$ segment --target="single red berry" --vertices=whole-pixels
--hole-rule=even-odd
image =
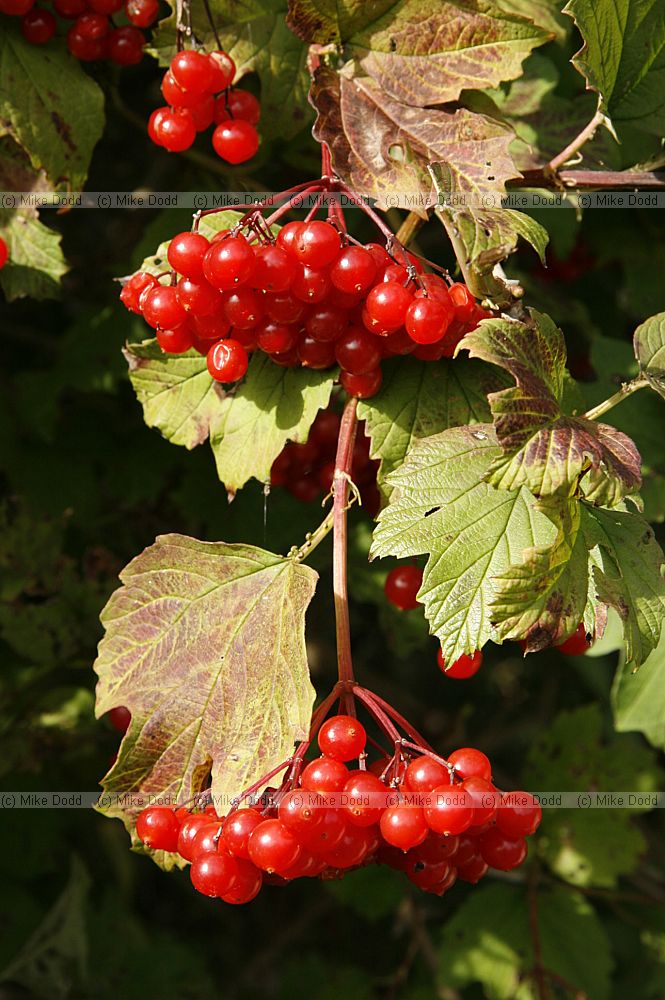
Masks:
[[[71,55],[81,61],[95,61],[100,60],[104,57],[105,51],[104,38],[91,38],[81,35],[73,25],[67,32],[66,41],[67,47]]]
[[[335,355],[334,344],[327,342],[323,342],[305,334],[298,340],[298,355],[301,365],[308,368],[320,370],[324,370],[331,367],[335,364]]]
[[[259,147],[259,138],[255,126],[248,122],[240,119],[223,122],[216,127],[212,135],[212,146],[219,157],[228,162],[235,165],[245,162],[255,155]]]
[[[358,866],[376,849],[377,838],[374,832],[368,828],[349,825],[344,831],[343,835],[335,847],[328,849],[323,856],[328,865],[333,868],[342,870]]]
[[[309,851],[316,855],[327,854],[339,844],[344,836],[347,829],[347,824],[344,810],[336,808],[325,808],[323,812],[323,817],[310,834],[301,835],[303,846]]]
[[[368,294],[366,302],[366,308],[368,316],[382,327],[386,332],[393,332],[399,329],[404,323],[407,311],[413,299],[412,293],[402,285],[391,280],[374,286]]]
[[[363,399],[372,397],[379,391],[382,381],[382,373],[379,367],[374,370],[362,375],[354,375],[348,372],[343,371],[340,376],[340,383],[347,393],[351,396]]]
[[[211,317],[222,311],[223,301],[220,292],[203,279],[195,282],[189,278],[181,278],[176,287],[178,300],[185,309],[196,318]],[[219,339],[228,330],[221,334],[217,334],[214,339]]]
[[[455,318],[464,323],[470,319],[474,311],[476,303],[474,297],[466,286],[461,283],[456,283],[451,285],[448,291],[455,310]]]
[[[303,223],[296,236],[293,247],[293,251],[297,259],[306,266],[315,269],[327,268],[337,258],[341,248],[339,232],[327,222],[316,220],[308,222]]]
[[[305,321],[305,331],[313,338],[322,342],[332,342],[342,335],[348,327],[348,312],[328,303],[324,302],[311,308]]]
[[[584,623],[580,623],[575,632],[567,639],[562,643],[554,647],[566,655],[575,656],[583,655],[593,644],[593,636],[587,635]]]
[[[21,30],[24,37],[30,44],[39,45],[45,44],[52,38],[56,31],[57,25],[56,17],[48,10],[32,8],[22,17],[21,26]]]
[[[340,415],[331,409],[321,409],[315,418],[309,433],[308,441],[315,443],[317,447],[323,451],[332,450],[336,448],[337,441],[341,420]]]
[[[471,677],[476,674],[482,665],[483,657],[482,651],[478,650],[471,655],[463,654],[451,665],[447,668],[441,648],[439,648],[437,655],[438,666],[446,676],[456,679],[466,679]]]
[[[537,799],[529,793],[521,791],[517,791],[504,794],[496,818],[496,827],[507,836],[515,838],[530,836],[538,829],[542,818],[542,809]]]
[[[318,805],[315,794],[310,794],[304,789],[291,789],[280,799],[278,807],[278,819],[299,839],[309,836],[323,820],[324,808]]]
[[[233,236],[213,241],[203,259],[203,272],[209,283],[220,290],[229,291],[248,282],[253,275],[254,265],[254,251],[245,240]]]
[[[235,858],[236,868],[235,881],[231,889],[219,896],[224,902],[234,905],[241,905],[249,902],[257,896],[263,884],[263,873],[248,861]]]
[[[196,334],[198,339],[211,342],[219,340],[225,337],[229,333],[230,326],[224,314],[220,311],[210,315],[202,315],[198,314],[194,315],[190,321]],[[208,342],[208,349],[212,345]]]
[[[93,40],[98,40],[105,37],[108,33],[110,29],[110,22],[106,16],[89,11],[86,11],[77,18],[71,29],[78,35],[86,39]]]
[[[477,776],[471,776],[462,782],[461,788],[469,794],[474,806],[474,814],[472,824],[473,828],[483,826],[495,817],[499,800],[499,794],[494,786],[489,781]]]
[[[12,16],[24,16],[33,6],[35,0],[0,0],[0,13]]]
[[[173,57],[170,64],[169,70],[176,83],[182,90],[202,96],[210,92],[214,77],[214,70],[207,55],[191,50],[182,50]]]
[[[455,770],[456,775],[464,780],[471,777],[478,777],[488,782],[491,781],[492,775],[490,762],[487,756],[477,749],[464,747],[455,751],[448,756],[448,762]]]
[[[267,316],[272,320],[279,323],[297,323],[305,314],[307,307],[304,302],[294,297],[288,292],[271,294],[267,292],[264,297],[264,303]]]
[[[146,295],[141,300],[143,315],[147,323],[154,328],[173,329],[185,321],[186,315],[184,308],[179,302],[175,286],[164,286],[158,285],[147,291]]]
[[[53,6],[56,13],[61,17],[65,19],[72,20],[84,13],[87,8],[86,0],[54,0]]]
[[[429,832],[423,809],[418,806],[402,804],[389,807],[382,813],[380,821],[380,830],[384,840],[389,844],[402,850],[406,851],[422,843],[426,838]]]
[[[156,338],[160,346],[165,353],[173,355],[178,355],[184,353],[192,348],[194,338],[191,328],[187,322],[185,322],[175,327],[168,329],[158,329],[156,333]]]
[[[269,320],[264,320],[258,325],[256,333],[258,346],[268,354],[280,354],[291,350],[297,342],[298,332],[296,328],[291,325],[275,323]]]
[[[331,269],[331,280],[336,289],[346,293],[364,293],[370,288],[376,276],[377,266],[371,253],[363,247],[350,246],[343,249],[338,255]]]
[[[459,785],[444,784],[432,789],[430,794],[431,804],[425,806],[424,813],[428,826],[438,834],[459,834],[465,831],[473,822],[474,806],[470,795]]]
[[[227,383],[236,382],[245,375],[248,365],[248,357],[246,349],[235,339],[227,339],[211,346],[207,356],[207,365],[209,373],[217,381]]]
[[[526,840],[520,837],[516,838],[507,837],[498,827],[493,827],[484,833],[478,840],[478,846],[483,859],[490,867],[504,871],[509,871],[521,865],[527,856],[528,850]]]
[[[137,314],[141,313],[139,302],[141,294],[148,289],[154,288],[158,283],[157,278],[148,272],[139,271],[130,277],[123,285],[120,295],[120,299],[124,306],[131,311]],[[1,249],[0,251],[0,262],[1,260]]]
[[[303,264],[297,264],[291,284],[291,291],[294,297],[304,302],[315,304],[321,302],[329,296],[331,285],[328,270],[315,269]]]
[[[295,257],[295,242],[299,235],[304,223],[299,221],[292,221],[285,224],[280,230],[276,238],[276,243],[288,254]]]
[[[361,326],[352,326],[335,341],[335,354],[337,361],[342,369],[352,375],[359,376],[365,375],[376,370],[381,360],[381,352],[376,338],[369,334]]]
[[[180,828],[180,823],[173,810],[166,806],[151,806],[143,810],[138,816],[136,826],[136,833],[140,840],[148,847],[155,850],[163,850],[173,854],[178,848],[178,843]]]
[[[278,245],[270,244],[258,247],[255,251],[254,272],[251,283],[257,288],[274,293],[284,292],[289,288],[296,269],[292,258]]]
[[[414,857],[429,864],[437,864],[451,859],[455,856],[458,849],[459,839],[456,835],[446,836],[442,836],[430,831],[425,841],[415,849],[412,853]]]
[[[214,99],[210,94],[202,98],[189,110],[197,132],[205,131],[213,122],[214,108]]]
[[[291,831],[279,819],[267,819],[258,825],[250,835],[248,842],[248,850],[251,861],[259,868],[270,873],[277,872],[287,869],[296,861],[301,847]]]
[[[191,113],[185,109],[178,109],[172,110],[168,109],[153,121],[153,130],[158,143],[171,152],[181,152],[189,148],[195,140],[196,134],[196,128]]]
[[[416,596],[422,584],[423,570],[414,565],[394,567],[388,574],[384,588],[386,599],[395,607],[404,611],[415,609],[419,604]]]
[[[207,826],[210,822],[210,817],[204,813],[198,813],[196,814],[190,814],[184,817],[181,823],[178,837],[177,846],[178,853],[186,860],[191,861],[193,860],[192,850],[195,838],[203,826]]]
[[[218,93],[230,86],[233,81],[236,71],[236,66],[234,61],[230,55],[224,51],[216,50],[209,54],[208,58],[212,68],[212,76],[210,88],[212,93]]]
[[[318,744],[322,754],[339,761],[345,762],[358,758],[365,748],[366,742],[366,733],[364,727],[356,718],[346,715],[337,715],[330,718],[323,723],[318,734]]]
[[[429,793],[435,788],[450,781],[450,774],[445,765],[427,755],[423,755],[411,761],[406,770],[404,781],[409,790],[419,793]]]
[[[379,777],[369,771],[359,771],[352,772],[343,789],[344,801],[343,810],[349,823],[355,826],[366,827],[372,826],[379,822],[382,814],[388,803],[387,798],[390,793]]]
[[[444,336],[453,318],[454,308],[451,303],[444,301],[433,296],[427,298],[416,295],[407,310],[405,320],[406,330],[414,341],[419,344],[429,344],[440,341]]]
[[[255,126],[259,123],[261,112],[260,104],[256,97],[248,91],[234,88],[227,93],[221,95],[216,99],[215,110],[215,124],[220,124],[231,119],[238,119],[246,121]]]
[[[181,275],[194,281],[203,281],[203,258],[210,245],[206,237],[197,232],[183,232],[173,237],[168,246],[167,257],[170,266]]]
[[[233,290],[224,294],[223,305],[225,316],[236,331],[241,330],[253,330],[262,319],[264,312],[262,296],[245,284]]]
[[[177,109],[186,109],[191,110],[197,106],[205,97],[193,92],[184,91],[176,82],[171,73],[168,70],[163,76],[160,87],[163,96],[168,105],[172,108]]]
[[[158,0],[126,0],[125,9],[128,20],[134,25],[140,28],[146,28],[153,24],[157,18],[159,10],[159,4]]]
[[[457,876],[462,880],[472,884],[476,884],[487,874],[489,867],[480,854],[478,854],[463,865],[457,866]]]
[[[212,820],[199,828],[192,842],[191,851],[192,859],[195,860],[202,855],[217,851],[221,830],[221,822]]]
[[[202,854],[193,860],[190,870],[190,878],[193,886],[199,893],[211,897],[219,897],[233,890],[236,880],[237,866],[234,858],[228,854],[216,852]]]
[[[348,780],[349,774],[348,770],[342,762],[331,757],[323,756],[318,759],[310,762],[303,770],[301,778],[301,784],[303,788],[309,791],[324,793],[340,792]]]
[[[107,713],[111,725],[120,733],[124,735],[128,728],[131,720],[131,714],[125,706],[119,706],[112,709]]]
[[[258,810],[251,808],[244,808],[230,813],[225,820],[222,831],[222,839],[225,846],[234,856],[249,861],[248,843],[249,837],[253,831],[264,819]]]

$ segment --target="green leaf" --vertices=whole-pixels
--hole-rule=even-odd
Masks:
[[[566,40],[571,28],[569,21],[561,15],[561,5],[559,0],[499,0],[501,8],[514,14],[529,18],[535,23],[555,36],[556,42],[562,42]]]
[[[411,448],[421,439],[455,426],[488,421],[491,417],[486,394],[502,385],[502,376],[493,369],[473,361],[457,360],[443,360],[435,364],[402,357],[385,363],[382,388],[376,396],[358,404],[358,417],[366,422],[366,432],[371,438],[371,458],[380,459],[378,483],[386,497],[391,491],[385,479],[403,463]]]
[[[479,981],[488,1000],[535,1000],[540,995],[533,974],[535,960],[526,891],[507,885],[483,886],[475,889],[447,923],[440,937],[440,981],[443,987],[460,988]],[[610,996],[611,950],[603,926],[589,903],[578,894],[560,888],[538,892],[537,915],[542,965],[590,1000],[604,1000]]]
[[[205,786],[211,775],[213,792],[224,811],[231,799],[291,755],[294,743],[307,735],[314,695],[308,672],[304,640],[304,615],[315,589],[316,577],[314,570],[252,546],[201,542],[181,535],[162,535],[121,573],[122,587],[112,596],[101,615],[106,632],[94,667],[99,676],[96,712],[99,717],[117,705],[127,706],[133,718],[114,765],[102,783],[106,794],[132,793],[133,802],[111,801],[102,810],[107,816],[121,816],[130,830],[140,806],[136,796],[165,795],[184,803]]]
[[[588,548],[597,547],[590,553],[594,566],[593,575],[599,599],[616,610],[623,622],[626,657],[630,664],[638,667],[658,644],[665,619],[665,601],[664,556],[651,527],[640,515],[619,510],[610,510],[582,503],[582,527]]]
[[[218,418],[211,430],[211,442],[219,476],[231,494],[241,487],[252,477],[268,483],[272,464],[288,440],[304,442],[318,410],[327,406],[335,378],[335,370],[322,371],[303,368],[284,368],[275,364],[267,355],[257,351],[251,360],[247,375],[236,391],[223,399]]]
[[[525,549],[551,545],[557,536],[551,521],[538,510],[533,496],[524,488],[513,491],[497,490],[483,481],[491,462],[501,453],[492,426],[480,423],[474,427],[457,427],[423,440],[413,447],[403,465],[388,478],[388,484],[393,490],[388,507],[381,512],[374,536],[371,555],[400,557],[429,554],[419,598],[423,602],[430,629],[441,642],[444,658],[449,662],[482,647],[489,638],[499,639],[492,627],[490,609],[495,596],[493,580],[522,558]]]
[[[611,2],[592,0],[569,0],[564,12],[573,17],[585,43],[572,62],[587,81],[588,87],[598,92],[601,110],[616,122],[626,122],[659,136],[665,132],[665,91],[662,82],[665,65],[665,10],[660,0],[615,0]]]
[[[507,178],[517,176],[508,148],[514,135],[508,127],[489,118],[466,110],[417,109],[391,98],[371,77],[359,75],[351,63],[338,73],[321,65],[315,74],[310,97],[318,113],[314,128],[314,137],[330,146],[334,169],[355,192],[377,198],[379,207],[402,205],[424,216],[427,205],[435,203],[436,197],[427,164],[444,161],[457,164],[457,182],[460,190],[501,192]]]
[[[21,35],[18,24],[8,20],[0,33],[0,121],[7,131],[26,152],[35,170],[43,169],[54,187],[77,191],[83,187],[93,149],[101,135],[104,123],[102,91],[65,48],[64,40],[53,40],[46,48],[30,45]]]
[[[641,731],[651,744],[661,749],[665,749],[665,642],[663,636],[656,648],[647,658],[637,673],[628,663],[622,661],[617,669],[612,690],[612,697],[615,725],[618,732]]]
[[[529,751],[524,779],[527,787],[543,792],[620,792],[651,793],[657,790],[662,780],[655,756],[642,742],[626,736],[605,738],[602,713],[597,705],[590,705],[568,712],[560,713],[539,736]],[[577,809],[545,808],[538,836],[540,852],[550,867],[558,876],[576,885],[614,886],[619,876],[635,869],[646,845],[641,833],[631,820],[646,808],[626,803],[624,807]]]
[[[13,301],[19,298],[28,297],[39,299],[56,298],[60,293],[60,280],[68,269],[61,248],[61,235],[39,222],[36,212],[26,210],[10,211],[0,208],[0,234],[7,244],[9,252],[9,260],[0,273],[0,285],[8,301]]]
[[[266,139],[280,138],[289,139],[311,122],[312,112],[307,100],[310,80],[307,64],[307,47],[286,26],[286,0],[251,0],[240,3],[235,0],[211,0],[210,7],[217,33],[223,49],[231,55],[237,66],[236,83],[248,73],[257,73],[261,84],[261,112],[260,135]],[[160,24],[156,45],[161,61],[167,63],[176,50],[176,12]],[[210,51],[218,47],[203,5],[192,6],[191,15],[195,34]]]
[[[647,379],[652,388],[665,399],[665,311],[651,317],[638,327],[634,335],[633,342],[635,355],[639,363],[642,377]]]
[[[490,395],[489,399],[497,434],[503,453],[490,467],[488,481],[504,490],[526,485],[535,495],[571,495],[580,487],[589,501],[614,504],[638,489],[641,481],[639,453],[630,439],[612,426],[564,414],[562,408],[566,352],[562,333],[548,316],[531,309],[529,322],[507,319],[485,320],[461,342],[460,349],[467,349],[472,356],[498,365],[514,375],[516,386]]]

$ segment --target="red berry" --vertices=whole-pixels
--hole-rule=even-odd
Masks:
[[[527,856],[528,850],[526,840],[520,837],[516,838],[507,837],[498,827],[493,827],[483,834],[478,840],[478,846],[483,859],[490,867],[504,871],[509,871],[521,865]]]
[[[112,709],[107,713],[109,721],[114,728],[120,733],[124,735],[128,728],[131,720],[131,714],[125,706],[119,706]]]
[[[160,87],[163,96],[168,105],[177,109],[186,109],[190,110],[196,107],[205,98],[198,94],[184,91],[176,82],[171,73],[168,70],[164,75]]]
[[[193,857],[192,852],[194,841],[201,828],[210,824],[210,817],[202,812],[198,814],[190,814],[182,820],[180,827],[177,844],[177,851],[185,860],[192,861]]]
[[[222,312],[217,312],[210,315],[194,315],[191,321],[195,332],[199,340],[216,341],[222,339],[229,333],[229,324]],[[209,342],[208,349],[212,345]]]
[[[194,281],[189,278],[183,278],[176,286],[178,299],[182,306],[192,314],[195,321],[200,318],[207,318],[222,312],[223,300],[221,294],[205,280]],[[215,335],[215,339],[220,339],[228,330],[228,323],[223,332]],[[201,332],[197,328],[197,333]]]
[[[197,132],[205,131],[212,123],[214,114],[214,99],[210,94],[202,98],[189,110]]]
[[[279,802],[278,811],[278,819],[299,839],[311,835],[323,819],[323,809],[312,800],[316,797],[301,789],[294,789],[287,792]]]
[[[416,596],[422,583],[423,571],[415,565],[407,565],[393,568],[388,574],[385,583],[384,589],[387,600],[394,606],[403,611],[415,609],[419,604]]]
[[[226,848],[236,857],[249,860],[248,844],[249,836],[258,825],[263,822],[263,818],[258,810],[251,808],[246,808],[230,813],[224,822],[222,833],[222,839]]]
[[[377,839],[373,831],[368,828],[353,826],[347,826],[335,847],[328,849],[324,854],[324,859],[331,868],[345,869],[357,866],[375,849]]]
[[[295,257],[295,242],[304,224],[299,221],[292,221],[285,224],[279,232],[276,238],[277,245],[281,247],[288,254]]]
[[[456,679],[466,679],[471,677],[476,674],[482,664],[483,658],[482,651],[478,650],[471,655],[463,654],[451,665],[447,668],[442,651],[439,647],[437,655],[437,660],[439,667],[446,676]]]
[[[339,253],[331,270],[331,281],[336,288],[345,293],[363,293],[369,289],[376,275],[377,266],[370,252],[361,247],[349,246]]]
[[[388,790],[379,777],[368,771],[356,771],[351,774],[343,789],[344,799],[343,810],[349,823],[355,826],[365,827],[372,826],[378,822],[387,804]]]
[[[474,311],[476,303],[469,289],[463,283],[456,283],[451,285],[448,291],[451,300],[455,310],[455,318],[464,323],[470,319]]]
[[[148,847],[155,850],[162,850],[172,853],[177,851],[180,828],[180,823],[174,812],[170,807],[162,806],[151,806],[143,810],[138,816],[136,826],[136,833],[140,840]]]
[[[583,655],[590,648],[593,643],[593,637],[587,635],[584,623],[580,623],[575,632],[567,639],[562,643],[556,646],[558,650],[566,655],[574,656]]]
[[[73,19],[84,13],[87,8],[86,0],[54,0],[53,6],[56,13],[61,17],[65,19]]]
[[[326,267],[334,261],[340,252],[340,237],[338,232],[333,226],[326,222],[314,220],[303,224],[297,233],[293,247],[293,251],[297,259],[306,266],[315,269],[321,269]]]
[[[193,861],[190,870],[190,876],[192,884],[197,891],[204,895],[211,897],[219,897],[233,890],[237,875],[237,865],[231,855],[217,852],[213,852],[199,856]]]
[[[173,329],[185,321],[186,317],[185,310],[179,302],[175,286],[164,286],[158,285],[148,291],[142,302],[142,310],[144,318],[148,324],[154,328]]]
[[[214,69],[207,55],[191,50],[185,50],[178,53],[172,58],[169,69],[172,76],[177,85],[184,91],[202,96],[210,91],[214,78]]]
[[[191,851],[192,859],[195,860],[202,855],[217,851],[221,825],[219,821],[211,821],[199,828],[192,842]]]
[[[346,762],[359,757],[364,750],[366,743],[366,733],[364,727],[356,718],[345,715],[338,715],[330,718],[323,723],[318,734],[318,744],[322,754],[339,761]]]
[[[125,9],[128,20],[137,27],[142,28],[147,28],[157,19],[159,8],[159,4],[158,0],[126,0]]]
[[[448,770],[443,764],[428,756],[424,755],[411,761],[406,770],[404,781],[409,790],[419,793],[429,793],[435,788],[450,781],[450,775]]]
[[[158,284],[157,278],[148,272],[142,272],[140,271],[131,276],[124,284],[120,294],[120,300],[127,309],[137,314],[141,313],[139,301],[143,292],[154,287]]]
[[[163,351],[168,354],[177,355],[184,353],[192,348],[193,344],[193,335],[189,323],[185,322],[171,329],[157,329],[156,338]]]
[[[21,30],[24,37],[30,44],[39,45],[45,44],[52,38],[56,31],[57,25],[56,19],[51,12],[43,9],[38,9],[32,8],[22,17],[21,26]]]
[[[253,273],[254,265],[254,252],[244,239],[231,236],[213,241],[203,259],[203,272],[210,284],[219,289],[228,291],[248,282]]]
[[[425,841],[412,852],[414,857],[429,864],[437,864],[450,859],[456,854],[459,844],[459,839],[456,835],[448,836],[443,836],[430,832]]]
[[[263,883],[263,876],[260,870],[250,862],[235,858],[236,869],[235,881],[231,889],[219,896],[224,902],[235,905],[242,905],[252,900],[258,895]]]
[[[318,270],[302,264],[297,264],[291,284],[291,291],[295,298],[307,303],[319,303],[329,295],[331,286],[329,275],[326,270]]]
[[[171,152],[180,152],[190,148],[196,136],[196,128],[192,116],[188,110],[184,109],[172,110],[168,109],[153,121],[153,130],[158,143]]]
[[[319,370],[323,370],[332,367],[335,363],[335,352],[333,344],[320,341],[306,334],[300,338],[298,345],[298,355],[301,365],[305,367]]]
[[[344,371],[356,376],[362,376],[377,369],[381,359],[381,353],[376,338],[370,335],[361,326],[352,326],[335,341],[335,355],[338,363]]]
[[[337,441],[341,419],[338,413],[330,409],[327,409],[319,411],[313,423],[309,434],[308,441],[315,443],[320,450],[332,450],[336,448]]]
[[[255,252],[254,272],[252,282],[255,287],[270,292],[277,293],[286,291],[289,287],[295,272],[294,262],[280,246],[269,244],[257,248]]]
[[[480,854],[478,854],[463,865],[457,866],[457,876],[462,880],[476,885],[487,873],[489,867]]]
[[[277,819],[267,819],[258,825],[250,835],[248,842],[248,850],[251,861],[259,868],[270,873],[282,871],[289,868],[296,860],[300,852],[300,848],[297,840],[287,827]]]
[[[301,781],[302,788],[314,792],[329,793],[341,791],[349,778],[349,771],[342,762],[330,757],[323,756],[309,763],[302,772]]]
[[[215,106],[215,121],[217,125],[230,119],[238,119],[246,121],[255,126],[259,123],[261,114],[260,103],[254,95],[247,91],[235,88],[217,98]]]
[[[257,329],[257,342],[259,347],[267,353],[278,354],[290,351],[296,344],[298,333],[296,328],[291,325],[280,324],[264,319]]]
[[[382,813],[380,821],[380,830],[384,840],[389,844],[402,850],[406,851],[422,843],[426,838],[429,832],[423,809],[418,806],[403,804],[389,807]]]
[[[535,797],[526,792],[518,791],[504,794],[496,818],[496,826],[501,832],[510,837],[516,838],[530,836],[538,829],[542,818],[542,808]]]
[[[248,365],[248,357],[246,349],[235,339],[227,339],[211,346],[207,356],[207,365],[209,373],[216,381],[228,383],[235,382],[245,375]]]
[[[431,804],[425,806],[424,813],[428,826],[438,834],[458,834],[463,832],[473,823],[474,808],[471,796],[459,785],[444,784],[433,789],[430,794]]]
[[[171,267],[180,274],[195,281],[201,281],[203,277],[203,258],[210,245],[206,237],[197,232],[183,232],[173,237],[169,244],[167,252],[167,258]]]
[[[98,40],[104,38],[108,33],[110,29],[110,24],[107,16],[88,11],[79,16],[71,29],[80,37],[91,40]]]
[[[257,326],[262,319],[264,311],[262,297],[249,287],[245,285],[239,287],[233,291],[225,293],[223,301],[224,313],[230,324],[237,330],[250,330]]]
[[[108,16],[118,13],[123,8],[124,0],[87,0],[87,6],[89,10]]]
[[[379,391],[382,381],[382,373],[380,367],[374,370],[362,375],[356,375],[343,371],[340,376],[340,383],[345,390],[349,395],[362,399],[373,397]]]
[[[348,312],[326,302],[319,305],[312,307],[307,316],[305,323],[305,330],[313,338],[319,341],[330,342],[335,340],[348,328]]]
[[[479,827],[493,819],[496,813],[499,799],[499,794],[495,788],[489,781],[477,776],[471,776],[463,781],[461,786],[471,797],[474,807],[473,827]]]
[[[245,162],[255,155],[259,146],[259,138],[255,127],[250,123],[241,119],[220,123],[215,129],[212,135],[212,145],[218,156],[228,162],[235,165]]]
[[[34,0],[0,0],[0,13],[12,16],[21,16],[27,13],[32,7],[34,3]]]
[[[448,758],[448,762],[455,770],[456,775],[464,780],[471,777],[478,777],[488,782],[491,781],[492,775],[490,761],[484,753],[474,748],[462,748],[453,752]]]
[[[104,42],[104,38],[91,38],[81,35],[73,25],[68,31],[66,37],[67,47],[71,55],[82,61],[95,61],[103,58],[105,49]]]
[[[452,304],[435,297],[420,297],[416,296],[407,309],[405,321],[406,330],[415,342],[421,344],[429,344],[440,341],[445,334],[453,318],[454,310]]]
[[[236,72],[235,62],[227,52],[216,50],[209,54],[208,58],[212,68],[212,77],[210,89],[212,93],[217,93],[229,87],[232,82]]]
[[[308,850],[317,855],[327,854],[337,846],[344,836],[347,828],[345,814],[342,809],[332,808],[325,808],[323,812],[323,818],[316,826],[312,833],[303,838],[303,844]]]
[[[280,323],[297,323],[304,315],[307,309],[306,304],[292,296],[289,292],[273,294],[265,294],[264,299],[266,314],[271,320]]]
[[[395,282],[389,281],[374,286],[369,293],[366,302],[366,309],[369,317],[390,333],[397,330],[404,324],[407,310],[413,299],[411,292],[402,285]]]

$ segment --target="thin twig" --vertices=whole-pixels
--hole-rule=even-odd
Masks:
[[[569,144],[556,156],[550,160],[548,166],[551,171],[555,172],[578,153],[588,140],[592,139],[598,127],[603,123],[605,116],[598,110],[591,120]]]

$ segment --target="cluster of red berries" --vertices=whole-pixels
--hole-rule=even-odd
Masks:
[[[500,793],[492,783],[490,760],[474,748],[458,749],[446,760],[426,751],[385,757],[366,768],[366,734],[363,726],[354,716],[338,715],[329,718],[319,729],[318,743],[322,756],[306,764],[297,758],[279,789],[272,789],[251,807],[236,806],[225,816],[218,816],[211,804],[200,812],[151,805],[137,817],[137,835],[148,848],[176,853],[191,864],[190,875],[194,888],[205,895],[236,904],[248,902],[258,894],[264,882],[280,885],[299,877],[340,878],[346,870],[378,862],[405,873],[412,883],[425,891],[442,895],[459,879],[476,884],[491,867],[507,872],[522,864],[527,854],[526,838],[535,832],[541,820],[541,807],[528,792]],[[357,770],[346,767],[351,760],[359,761]]]
[[[234,60],[225,51],[215,51],[208,54],[192,50],[183,50],[174,55],[162,81],[161,89],[166,105],[155,110],[149,118],[148,133],[153,142],[171,152],[182,152],[192,145],[198,132],[202,132],[215,125],[212,135],[212,147],[219,157],[232,164],[243,163],[255,155],[260,144],[256,127],[260,117],[259,101],[248,91],[230,88],[236,72]]]
[[[284,487],[299,501],[312,502],[331,493],[335,467],[336,450],[341,418],[336,410],[328,407],[317,414],[305,443],[289,442],[275,460],[271,469],[271,485]],[[359,422],[354,448],[351,469],[351,478],[360,491],[361,503],[371,516],[375,516],[380,506],[380,497],[376,481],[379,462],[370,458],[370,439],[364,432],[364,422]]]
[[[392,568],[387,576],[384,588],[386,598],[393,606],[402,611],[413,610],[419,606],[417,595],[422,584],[423,572],[418,566],[410,564]],[[446,677],[457,679],[467,679],[475,675],[481,667],[483,660],[482,651],[476,650],[472,655],[464,654],[452,664],[447,665],[440,647],[437,654],[437,664]],[[555,648],[566,655],[575,656],[584,654],[592,646],[594,639],[592,635],[587,635],[584,624],[580,623],[574,634]],[[519,641],[520,647],[524,650],[526,646],[525,641]]]
[[[2,269],[8,261],[9,257],[9,250],[7,244],[4,239],[0,238],[0,269]]]
[[[66,22],[72,22],[66,33],[66,41],[69,52],[80,61],[93,61],[107,59],[121,66],[134,65],[142,60],[145,37],[140,29],[150,27],[158,16],[159,0],[53,0],[53,10],[35,6],[35,0],[0,0],[0,13],[20,17],[22,34],[29,43],[42,46],[52,39],[58,28],[58,17]],[[130,24],[117,26],[111,19],[123,12]]]
[[[137,272],[124,285],[120,299],[156,329],[157,340],[166,353],[180,354],[193,347],[206,356],[210,375],[219,382],[234,383],[246,373],[249,351],[263,350],[280,366],[326,369],[339,364],[341,385],[351,395],[366,399],[380,390],[382,358],[412,353],[423,361],[451,357],[461,338],[489,313],[481,309],[463,283],[448,284],[441,276],[422,273],[420,262],[397,243],[389,248],[375,243],[356,245],[326,221],[288,222],[275,237],[255,220],[247,225],[247,236],[238,228],[218,232],[210,241],[198,231],[182,233],[171,239],[167,255],[172,271],[169,286],[148,272]]]

